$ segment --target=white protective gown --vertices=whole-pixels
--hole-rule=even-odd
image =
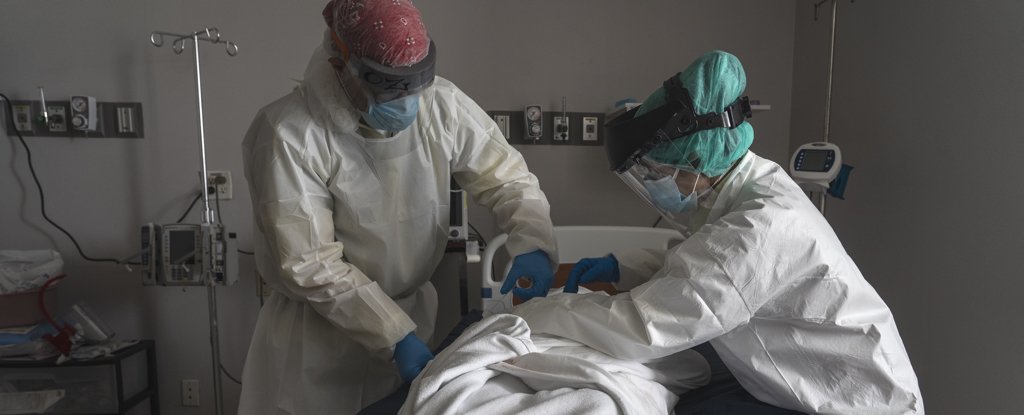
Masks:
[[[535,333],[547,333],[570,338],[619,358],[646,358],[664,356],[709,341],[747,392],[765,403],[808,413],[858,414],[897,414],[925,412],[917,379],[889,309],[861,274],[822,215],[780,166],[748,152],[724,181],[717,198],[709,201],[706,222],[689,238],[661,255],[651,251],[614,252],[620,263],[619,289],[631,291],[614,296],[581,295],[534,299],[512,310],[524,318]]]
[[[507,249],[512,256],[542,248],[556,265],[557,255],[547,200],[521,155],[507,143],[489,116],[454,85],[441,77],[422,91],[417,119],[410,127],[391,138],[368,139],[358,134],[357,112],[349,105],[321,46],[311,59],[305,79],[295,91],[259,110],[243,143],[245,170],[252,196],[255,220],[255,255],[258,271],[274,291],[261,311],[246,361],[239,410],[243,414],[351,414],[391,393],[401,383],[392,359],[393,345],[414,329],[423,341],[431,339],[437,307],[436,293],[429,280],[444,253],[448,235],[450,175],[478,202],[494,211],[499,228],[512,235]]]

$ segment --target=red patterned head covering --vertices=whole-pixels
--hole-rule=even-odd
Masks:
[[[380,64],[392,67],[407,67],[418,63],[428,55],[430,39],[420,13],[410,0],[331,0],[322,12],[325,20],[334,33],[336,44],[340,42],[343,54],[353,53],[358,58],[372,60]]]

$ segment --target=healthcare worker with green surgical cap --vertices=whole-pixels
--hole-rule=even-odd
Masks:
[[[409,0],[333,0],[322,11],[328,28],[309,62],[303,80],[294,91],[259,110],[243,142],[245,170],[254,208],[256,269],[272,290],[259,315],[244,368],[239,414],[351,414],[395,391],[403,381],[411,381],[434,358],[426,344],[432,338],[439,299],[429,280],[443,256],[448,241],[451,179],[494,214],[498,228],[510,235],[508,250],[514,261],[508,280],[532,279],[530,289],[506,287],[524,298],[546,294],[558,259],[548,201],[520,153],[508,144],[493,120],[454,84],[434,74],[436,47],[427,32],[419,11]]]
[[[683,72],[668,80],[639,107],[607,124],[606,147],[612,170],[687,238],[667,251],[629,250],[578,262],[571,273],[565,291],[575,292],[577,284],[595,281],[613,282],[622,293],[612,296],[597,294],[560,295],[527,302],[512,311],[526,319],[533,332],[567,337],[619,358],[653,359],[709,342],[742,387],[760,402],[801,412],[839,414],[889,414],[924,413],[924,407],[917,380],[890,310],[862,275],[822,215],[782,167],[748,150],[754,135],[744,91],[747,79],[738,58],[725,52],[715,50],[698,58]]]

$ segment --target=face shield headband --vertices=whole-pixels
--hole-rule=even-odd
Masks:
[[[418,93],[434,81],[435,73],[436,49],[433,41],[430,42],[427,56],[417,63],[408,67],[391,67],[377,63],[371,60],[362,59],[351,55],[344,42],[332,31],[331,36],[335,46],[341,53],[344,66],[335,65],[335,71],[346,70],[348,76],[359,80],[359,86],[367,97],[371,97],[374,103],[384,103]],[[340,79],[346,75],[338,74]]]
[[[661,143],[667,143],[698,132],[714,128],[723,128],[734,129],[752,116],[748,97],[742,96],[729,105],[720,113],[697,114],[692,103],[692,99],[688,91],[682,84],[677,73],[663,83],[667,101],[666,104],[638,117],[635,116],[640,107],[635,108],[613,119],[606,124],[606,137],[605,148],[611,169],[617,173],[622,173],[629,169],[638,159]]]

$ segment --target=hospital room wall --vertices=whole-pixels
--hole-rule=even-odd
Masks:
[[[1024,400],[1018,389],[1024,382],[1021,353],[1024,348],[1024,330],[1016,319],[1024,313],[1020,262],[1024,224],[1019,208],[1024,202],[1020,163],[1024,148],[1019,124],[1020,98],[1024,93],[1024,55],[1022,51],[1024,3],[1012,0],[981,2],[911,0],[894,2],[870,1],[840,2],[830,138],[843,149],[844,162],[855,166],[844,201],[830,199],[826,215],[862,272],[891,308],[922,387],[929,414],[1018,414]],[[814,22],[812,1],[798,2],[791,147],[822,138],[829,28],[827,18]]]
[[[252,249],[251,210],[240,154],[241,139],[258,108],[293,89],[322,33],[321,1],[287,0],[158,2],[153,0],[113,0],[102,2],[7,0],[0,9],[0,91],[16,100],[37,99],[36,85],[45,85],[48,100],[66,100],[71,95],[92,95],[102,102],[139,101],[144,107],[145,139],[27,138],[45,192],[48,215],[73,233],[89,256],[124,258],[138,250],[138,227],[145,222],[170,223],[179,218],[198,189],[199,158],[191,45],[183,56],[148,44],[151,30],[184,32],[212,25],[241,46],[239,56],[231,58],[218,46],[203,44],[202,59],[208,166],[212,170],[230,170],[234,185],[234,199],[221,202],[222,217],[230,231],[237,232],[241,249]],[[754,150],[775,160],[784,160],[788,150],[794,33],[794,1],[766,2],[755,0],[680,2],[673,0],[648,1],[640,8],[626,2],[554,1],[509,2],[462,0],[418,3],[440,49],[438,73],[456,82],[485,109],[515,110],[532,103],[555,111],[565,95],[571,111],[605,112],[621,97],[641,98],[704,51],[719,47],[737,54],[748,68],[751,96],[773,106],[771,111],[756,114],[758,137]],[[4,166],[0,184],[0,249],[58,249],[64,256],[69,277],[59,287],[63,307],[85,300],[124,338],[156,339],[161,403],[165,414],[212,414],[213,400],[207,320],[207,297],[205,289],[142,287],[138,271],[82,261],[71,242],[42,219],[39,200],[19,141],[0,129],[0,160]],[[656,219],[608,170],[600,147],[518,146],[551,200],[553,221],[559,225],[648,225]],[[241,283],[218,290],[222,355],[226,369],[239,376],[258,311],[251,257],[240,256]],[[181,379],[200,379],[201,407],[180,407]],[[487,236],[495,236],[493,220],[482,208],[472,208],[471,221]],[[224,379],[226,413],[235,413],[239,387]],[[199,205],[185,222],[199,222]]]
[[[775,161],[787,160],[794,34],[792,1],[682,1],[665,0],[642,3],[580,0],[551,2],[537,0],[508,2],[463,0],[443,3],[417,2],[439,46],[439,73],[455,82],[484,108],[490,110],[520,110],[528,104],[541,105],[545,111],[561,111],[561,98],[565,96],[569,112],[608,112],[618,100],[628,98],[642,100],[672,74],[683,70],[691,61],[709,50],[722,49],[740,57],[748,75],[748,96],[771,106],[771,110],[755,113],[756,138],[753,150]],[[556,225],[612,225],[651,226],[659,217],[610,172],[603,147],[532,145],[517,145],[550,201],[552,219]],[[486,209],[473,205],[469,220],[487,238],[499,233]]]

